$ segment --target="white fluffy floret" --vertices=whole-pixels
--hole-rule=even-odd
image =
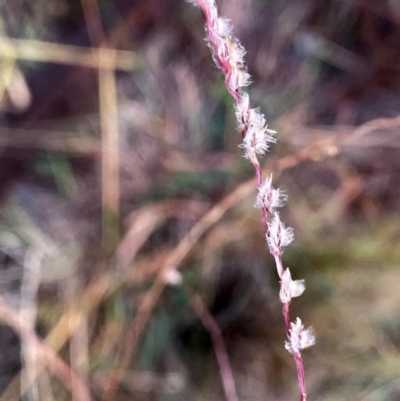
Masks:
[[[232,35],[232,25],[229,19],[220,17],[220,18],[217,19],[216,24],[216,28],[217,34],[221,37],[228,37]]]
[[[276,133],[275,131],[268,129],[264,115],[260,113],[258,109],[250,109],[248,113],[247,123],[248,123],[247,131],[243,140],[242,144],[238,145],[245,150],[245,157],[254,163],[257,162],[257,155],[264,155],[268,151],[270,143],[275,143],[276,139],[272,135]]]
[[[281,279],[280,298],[281,302],[284,304],[290,303],[291,299],[295,297],[301,296],[305,289],[305,280],[292,280],[291,275],[289,268],[287,268],[284,272]]]
[[[292,354],[299,355],[302,350],[311,346],[315,344],[315,337],[314,330],[311,328],[305,329],[300,318],[297,318],[296,321],[291,323],[291,327],[289,331],[289,336],[288,340],[285,344],[285,348]]]
[[[293,229],[289,227],[285,227],[284,223],[280,220],[279,213],[275,213],[274,217],[270,223],[268,223],[268,232],[266,236],[268,244],[270,251],[273,255],[282,254],[283,248],[288,245],[292,242],[294,237],[293,233]]]
[[[255,205],[255,207],[261,209],[265,209],[269,213],[275,213],[275,209],[283,206],[287,199],[287,195],[281,189],[277,189],[273,188],[272,183],[272,174],[267,178],[265,179],[264,183],[260,186]]]
[[[236,105],[236,116],[238,124],[238,127],[239,131],[243,131],[247,128],[248,124],[250,105],[249,95],[247,93],[243,93],[239,101]]]

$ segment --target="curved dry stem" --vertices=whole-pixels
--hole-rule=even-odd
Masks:
[[[64,346],[85,316],[94,311],[105,297],[127,283],[138,283],[156,276],[153,286],[149,291],[149,296],[143,298],[138,308],[142,311],[140,319],[137,315],[131,325],[135,327],[135,337],[139,336],[146,324],[151,311],[157,302],[166,284],[164,278],[165,271],[169,268],[178,268],[202,236],[232,208],[254,192],[256,188],[256,184],[252,178],[237,187],[202,217],[172,252],[161,251],[158,257],[134,263],[131,268],[121,271],[118,275],[106,274],[95,278],[88,286],[80,298],[65,311],[46,338],[45,343],[56,352]],[[333,138],[318,141],[308,146],[301,151],[277,160],[264,169],[263,174],[273,173],[277,176],[286,170],[306,160],[322,160],[335,156],[342,140],[349,137],[340,135]],[[3,401],[15,398],[15,394],[19,391],[19,373],[14,378],[0,398]],[[150,233],[145,229],[144,239],[137,248],[139,250]],[[132,353],[136,345],[136,342],[132,341]],[[177,211],[175,202],[170,208]],[[203,208],[195,206],[195,210],[199,211]],[[135,254],[129,256],[130,261],[134,258]]]
[[[200,296],[187,290],[185,291],[193,308],[210,335],[213,343],[214,350],[219,367],[224,390],[227,401],[239,401],[236,389],[235,382],[228,354],[226,349],[221,330],[217,323],[204,304]]]
[[[118,358],[115,364],[115,372],[111,374],[106,385],[102,399],[104,401],[112,401],[115,397],[118,386],[123,377],[124,372],[137,344],[140,334],[145,327],[151,312],[158,300],[167,284],[165,277],[166,271],[178,269],[183,261],[205,233],[224,216],[226,212],[250,195],[256,189],[256,184],[253,179],[250,179],[239,186],[216,205],[201,218],[166,259],[159,270],[153,285],[143,298],[138,308],[138,312],[126,332],[126,337],[123,345],[120,349]],[[328,157],[333,155],[331,151],[333,140],[328,141],[321,141],[317,144],[314,144],[300,152],[280,159],[271,165],[267,171],[279,174],[285,170],[294,166],[301,161],[313,158],[318,150],[320,157]]]
[[[37,350],[38,357],[41,357],[46,364],[46,367],[62,381],[66,387],[68,387],[74,395],[75,399],[81,401],[91,401],[90,393],[85,385],[78,375],[59,357],[53,349],[38,338],[36,334],[29,325],[27,325],[19,319],[19,313],[9,306],[4,299],[0,298],[0,320],[9,326],[20,336],[21,342],[23,342],[29,347]]]

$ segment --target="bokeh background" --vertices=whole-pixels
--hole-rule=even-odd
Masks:
[[[241,138],[236,130],[233,105],[204,40],[204,21],[201,10],[182,0],[16,0],[0,3],[0,198],[0,400],[87,400],[119,401],[130,400],[225,400],[207,317],[218,324],[229,356],[240,401],[299,399],[294,361],[283,347],[285,337],[276,269],[267,249],[259,211],[253,207],[256,193],[254,173],[238,148]],[[287,224],[294,228],[295,242],[285,251],[284,262],[296,278],[305,278],[308,290],[291,304],[291,315],[314,327],[318,343],[304,354],[309,401],[394,401],[400,399],[400,213],[400,4],[394,0],[218,0],[221,15],[231,18],[235,33],[247,50],[246,60],[254,83],[248,88],[252,102],[266,114],[270,127],[278,131],[278,142],[263,161],[264,170],[290,197],[281,214]],[[176,267],[182,276],[169,271]]]

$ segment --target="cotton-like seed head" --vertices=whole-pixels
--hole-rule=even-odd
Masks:
[[[288,340],[285,344],[285,348],[291,353],[295,355],[300,355],[301,350],[309,347],[315,344],[315,337],[314,330],[311,328],[305,329],[300,318],[297,318],[296,321],[291,323],[291,327],[289,331],[289,335]]]
[[[229,52],[226,38],[215,35],[215,38],[216,42],[214,43],[210,42],[207,37],[206,40],[209,44],[209,46],[218,59],[217,63],[216,63],[218,67],[222,68],[221,60],[227,60]]]
[[[282,190],[273,188],[272,183],[272,173],[270,177],[265,179],[264,183],[260,186],[255,205],[256,208],[265,209],[269,213],[274,213],[276,208],[282,207],[287,200],[287,196]]]
[[[244,157],[248,159],[253,163],[257,163],[257,155],[264,155],[268,151],[270,142],[268,137],[263,130],[259,129],[251,129],[253,130],[248,130],[244,138],[242,144],[238,146],[242,148],[246,151]]]
[[[231,37],[227,38],[227,42],[228,54],[229,62],[232,67],[233,68],[246,69],[244,57],[245,57],[246,52],[244,48],[241,44],[239,40],[231,36]]]
[[[274,217],[270,223],[268,223],[268,232],[266,236],[268,245],[271,253],[274,255],[278,254],[282,254],[283,248],[288,245],[292,242],[294,237],[293,233],[293,229],[289,227],[285,227],[284,223],[281,221],[278,213],[275,213]]]
[[[266,120],[264,115],[260,112],[259,108],[254,108],[249,110],[249,125],[254,126],[259,126],[266,127]]]
[[[250,84],[250,75],[244,70],[237,68],[231,68],[230,73],[228,85],[231,89],[237,92],[241,88]]]
[[[292,298],[300,296],[304,292],[305,288],[305,280],[292,280],[289,268],[287,268],[283,274],[281,279],[280,298],[281,302],[284,304],[290,303]]]
[[[238,76],[237,85],[238,89],[245,87],[250,85],[252,81],[251,82],[251,77],[249,73],[245,70],[243,69],[239,69],[238,72]]]
[[[230,21],[225,18],[220,18],[217,16],[211,19],[206,28],[208,33],[206,40],[213,53],[216,56],[214,60],[219,68],[223,69],[225,73],[230,73],[229,85],[232,89],[237,90],[242,87],[250,84],[250,76],[247,72],[244,59],[245,51],[239,40],[232,35],[232,27]]]
[[[219,18],[217,19],[216,28],[217,34],[221,37],[228,37],[232,35],[232,25],[229,19],[225,18]]]
[[[267,152],[269,148],[269,144],[276,142],[275,138],[270,135],[275,132],[267,129],[265,117],[256,109],[250,109],[248,116],[248,124],[247,131],[243,140],[242,144],[238,145],[245,150],[245,157],[254,163],[257,162],[257,154],[263,155]]]
[[[247,93],[243,93],[239,101],[236,106],[236,116],[238,124],[238,128],[240,132],[246,129],[248,125],[249,115],[250,105],[249,96]]]

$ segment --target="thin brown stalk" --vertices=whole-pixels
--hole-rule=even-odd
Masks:
[[[47,150],[67,153],[73,156],[87,156],[89,157],[101,154],[101,147],[99,139],[89,138],[79,138],[77,133],[61,132],[59,133],[52,131],[24,129],[16,129],[8,128],[0,131],[0,147],[5,148],[35,150]]]
[[[96,0],[81,0],[82,7],[85,19],[87,29],[91,44],[94,47],[100,44],[105,39],[105,35],[103,27],[98,4]]]
[[[145,327],[149,319],[151,311],[153,310],[159,299],[165,286],[164,276],[160,274],[151,288],[143,297],[140,303],[135,317],[126,329],[126,333],[119,349],[118,355],[105,386],[102,398],[103,401],[112,401],[115,399],[117,390],[120,383],[124,376],[127,367],[135,349],[141,334]]]
[[[79,376],[84,383],[88,383],[88,377],[89,359],[88,352],[89,346],[87,314],[82,314],[79,325],[72,330],[71,331],[71,335],[69,347],[70,366]],[[76,275],[74,275],[66,280],[64,295],[67,302],[76,298],[78,294],[82,289],[82,280]],[[72,395],[72,400],[77,401],[77,397],[74,392]],[[74,319],[72,319],[71,324],[75,325]]]
[[[13,57],[17,59],[24,60],[51,63],[55,63],[93,68],[98,69],[100,62],[103,63],[102,67],[105,68],[124,71],[131,71],[138,62],[136,56],[133,52],[103,48],[91,49],[86,47],[82,47],[31,40],[15,39],[0,37],[0,55],[4,57]]]
[[[199,295],[186,290],[186,293],[193,308],[210,335],[213,343],[214,350],[219,367],[222,383],[227,401],[237,401],[239,400],[236,389],[235,382],[227,350],[224,342],[222,333],[220,328],[215,320],[207,309]]]
[[[85,314],[95,309],[108,291],[110,290],[111,282],[110,278],[105,275],[98,278],[91,284],[87,288],[81,298],[68,308],[66,312],[61,317],[56,325],[44,341],[45,347],[51,350],[55,353],[63,347],[69,339],[72,334],[80,324]],[[20,374],[17,374],[0,397],[0,401],[9,401],[18,398],[20,383]],[[44,367],[39,366],[35,374],[40,374]],[[1,301],[0,303],[0,319],[1,315]],[[30,383],[25,384],[30,386]]]
[[[167,268],[177,268],[204,234],[223,217],[226,212],[252,194],[256,188],[256,184],[252,178],[237,187],[217,204],[198,221],[189,233],[166,259],[161,255],[164,259],[164,264],[158,259],[151,263],[149,273],[143,275],[131,269],[126,269],[126,275],[121,276],[103,275],[95,279],[86,289],[80,298],[66,310],[45,340],[47,344],[57,352],[64,345],[79,325],[84,314],[89,314],[97,308],[102,299],[108,294],[126,282],[136,282],[156,276],[153,286],[150,290],[149,298],[143,298],[137,310],[145,311],[155,305],[165,285],[164,275]],[[274,173],[275,176],[305,160],[322,160],[336,156],[340,143],[345,137],[340,136],[329,139],[317,141],[306,147],[301,151],[277,160],[264,169],[264,174]],[[15,399],[19,386],[20,375],[16,375],[2,395],[0,401],[7,401]],[[134,321],[135,331],[134,337],[138,337],[145,326],[150,313],[149,309],[140,319],[136,317]],[[147,269],[149,268],[148,260],[143,266]],[[134,340],[132,352],[137,344]],[[136,267],[140,270],[140,263]]]
[[[0,78],[0,102],[2,102],[4,97],[5,93],[9,90],[10,84],[12,81],[12,77],[15,67],[15,57],[16,56],[11,53],[8,57],[4,57],[1,63]]]
[[[131,358],[136,346],[140,335],[147,323],[151,312],[158,300],[167,284],[165,277],[167,271],[178,269],[182,262],[208,229],[223,217],[228,210],[251,194],[254,190],[256,186],[253,179],[251,179],[240,185],[201,218],[167,258],[158,272],[157,276],[152,287],[144,296],[138,307],[138,313],[128,328],[124,343],[125,345],[120,348],[119,356],[114,366],[113,372],[107,383],[102,399],[104,401],[112,401],[115,397],[117,389],[123,377],[125,369]],[[314,155],[318,147],[319,149],[319,155],[327,157],[332,156],[331,142],[321,141],[318,145],[314,144],[297,154],[291,155],[278,160],[270,169],[277,174]]]
[[[133,260],[152,231],[152,229],[143,228],[144,221],[138,217],[144,217],[148,224],[156,228],[154,217],[161,216],[165,217],[186,215],[192,218],[203,213],[205,205],[197,202],[175,201],[165,201],[151,207],[147,206],[143,209],[135,212],[132,233],[128,233],[127,238],[131,234],[135,234],[133,239],[125,238],[120,245],[125,248],[129,247],[129,255],[126,259],[131,267],[119,270],[117,275],[104,274],[96,278],[86,288],[81,296],[65,310],[59,320],[45,340],[50,347],[57,351],[62,348],[90,313],[96,309],[101,301],[109,294],[114,292],[119,288],[127,283],[140,283],[144,280],[152,278],[160,271],[160,267],[165,259],[166,251],[162,251],[154,258],[135,262],[135,266],[131,266]],[[17,374],[0,397],[0,401],[14,400],[19,393],[20,381],[20,374]],[[152,218],[150,222],[143,216],[151,214]],[[140,242],[132,244],[132,240]],[[124,252],[118,252],[119,256]],[[29,384],[25,383],[24,388]]]
[[[99,67],[99,85],[100,113],[102,137],[102,199],[103,221],[103,245],[105,249],[111,252],[115,249],[119,241],[119,202],[120,198],[119,169],[119,141],[118,122],[117,99],[116,82],[115,71],[109,67],[115,58],[115,52],[103,48],[100,50]]]
[[[12,308],[0,297],[0,320],[5,324],[9,325],[20,337],[21,341],[36,349],[39,357],[46,363],[46,367],[62,381],[66,387],[70,388],[72,392],[76,395],[76,400],[83,401],[91,401],[90,393],[87,388],[78,375],[57,355],[55,351],[38,338],[36,334],[29,325],[28,325],[19,318],[19,313]]]
[[[25,257],[23,273],[23,278],[21,288],[21,302],[20,319],[32,332],[34,330],[37,312],[37,304],[36,299],[40,281],[42,259],[44,255],[44,250],[40,249],[32,249],[28,251]],[[28,396],[31,401],[39,401],[39,393],[38,384],[35,380],[37,374],[36,369],[39,364],[38,359],[38,354],[37,349],[30,344],[23,341],[21,343],[21,358],[24,362],[25,369],[24,370],[25,374],[22,380],[21,387],[21,394],[24,386],[29,388]],[[33,383],[30,387],[25,383]]]

